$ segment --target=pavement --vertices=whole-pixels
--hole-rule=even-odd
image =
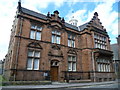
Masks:
[[[20,89],[18,90],[22,89],[27,90],[33,89],[31,90],[36,89],[34,90],[39,89],[54,89],[63,88],[76,87],[83,87],[88,86],[101,85],[114,84],[116,83],[117,84],[119,83],[116,81],[110,81],[108,82],[98,82],[84,83],[64,83],[54,82],[50,85],[23,85],[9,86],[4,86],[0,87],[3,89],[1,90],[9,90],[7,89],[12,90]]]

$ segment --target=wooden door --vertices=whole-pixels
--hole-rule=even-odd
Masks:
[[[51,76],[51,81],[58,81],[58,66],[51,66],[51,72],[50,70]]]

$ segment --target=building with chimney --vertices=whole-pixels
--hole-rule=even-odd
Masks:
[[[106,30],[102,25],[99,18],[98,19],[98,14],[99,13],[95,12],[91,20],[88,22],[80,26],[79,24],[77,27],[77,21],[74,17],[70,20],[70,24],[65,21],[64,18],[59,17],[59,13],[56,9],[51,15],[49,11],[47,15],[45,15],[41,14],[28,9],[21,6],[21,2],[18,2],[18,6],[13,26],[11,32],[10,40],[9,45],[8,52],[6,56],[5,62],[5,66],[4,77],[11,81],[15,80],[16,81],[37,81],[46,80],[64,82],[69,82],[85,80],[93,82],[110,81],[115,79],[112,60],[113,54],[110,48],[110,41],[109,36]]]

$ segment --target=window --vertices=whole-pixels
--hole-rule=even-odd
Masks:
[[[110,64],[109,60],[103,58],[102,60],[102,58],[98,58],[97,61],[97,67],[99,68],[97,68],[99,72],[109,72],[110,70]]]
[[[99,63],[98,65],[98,71],[102,70],[101,69],[101,67]]]
[[[94,36],[95,48],[106,49],[107,49],[107,45],[106,38],[105,36],[97,35],[99,34],[94,34]]]
[[[28,50],[28,54],[27,65],[27,69],[30,70],[38,70],[39,69],[39,65],[40,53],[39,51],[32,50]]]
[[[42,27],[40,25],[32,24],[31,27],[30,38],[32,39],[41,40],[41,35]]]
[[[75,36],[71,34],[68,34],[68,46],[71,47],[75,47]]]
[[[53,30],[52,33],[52,43],[55,43],[60,44],[60,36],[62,34],[58,31],[57,30]]]
[[[76,71],[76,56],[68,56],[68,71]]]

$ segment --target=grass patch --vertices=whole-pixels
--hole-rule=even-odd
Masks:
[[[1,83],[3,78],[1,74],[0,76],[0,81]]]
[[[2,82],[7,81],[9,80],[6,80],[1,74],[0,76],[0,86],[2,86]]]
[[[7,80],[6,80],[1,74],[0,77],[0,82],[5,81],[9,81]]]

